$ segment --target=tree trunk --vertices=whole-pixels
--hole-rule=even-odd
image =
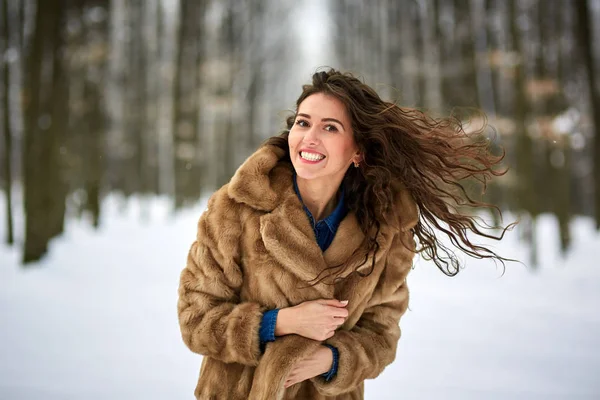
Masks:
[[[106,120],[103,98],[103,84],[106,79],[107,58],[103,57],[85,66],[84,91],[85,113],[84,112],[85,130],[84,128],[86,163],[85,168],[84,187],[86,194],[86,208],[91,214],[94,227],[99,227],[101,207],[101,189],[105,168],[103,154],[105,154]],[[99,22],[87,23],[92,25],[85,28],[86,36],[86,44],[100,47],[109,42],[108,33],[109,22],[106,18]],[[107,15],[111,3],[104,0],[92,0],[88,2],[87,7],[106,7]],[[100,75],[101,79],[95,80],[90,77]],[[87,24],[84,18],[83,25]]]
[[[49,201],[48,210],[48,240],[63,233],[66,208],[66,199],[68,188],[64,178],[64,171],[65,139],[68,126],[69,100],[68,76],[63,58],[63,49],[64,45],[63,28],[66,22],[65,0],[58,0],[56,23],[53,27],[52,52],[53,74],[51,82],[52,91],[43,95],[51,116],[51,123],[48,130],[49,142],[49,166],[47,170],[48,176],[46,192]]]
[[[395,78],[398,80],[395,86],[401,89],[402,102],[408,106],[417,106],[419,103],[419,60],[416,48],[416,37],[414,28],[415,20],[413,17],[416,13],[414,9],[417,6],[412,2],[404,7],[399,7],[400,17],[400,38],[403,56],[399,61],[401,65],[401,74]]]
[[[67,116],[67,97],[68,92],[65,81],[64,66],[61,55],[63,42],[62,29],[64,25],[64,5],[62,0],[38,0],[35,19],[35,31],[25,59],[25,67],[23,87],[24,100],[25,133],[23,151],[23,167],[25,223],[25,240],[23,260],[25,263],[37,260],[46,252],[48,241],[53,237],[62,232],[64,219],[66,188],[64,184],[60,159],[60,152]],[[51,64],[52,76],[43,76],[44,68]]]
[[[12,204],[12,134],[10,120],[11,101],[10,90],[10,65],[7,61],[3,63],[2,78],[4,92],[2,112],[5,155],[1,157],[4,161],[5,179],[6,213],[7,230],[6,243],[10,245],[14,243]],[[9,25],[8,8],[8,0],[2,0],[2,13],[3,19],[2,24],[5,47],[0,54],[5,53],[10,46],[11,40],[11,34]]]
[[[25,20],[26,18],[25,7],[26,0],[19,0],[17,10],[18,14],[17,17],[18,25],[17,23],[18,37],[18,43],[21,50],[24,48],[25,38]],[[6,0],[7,2],[10,0]]]
[[[131,48],[133,70],[131,78],[133,97],[134,117],[131,121],[130,132],[135,140],[136,154],[135,176],[134,177],[136,183],[135,188],[145,195],[151,192],[151,181],[148,169],[147,136],[144,128],[147,122],[147,107],[148,99],[146,95],[147,56],[146,47],[144,44],[145,39],[143,34],[146,21],[145,15],[146,15],[145,9],[148,5],[146,2],[135,3],[133,22],[133,29],[135,33]]]
[[[204,1],[191,2],[181,0],[180,5],[180,22],[177,35],[175,76],[173,86],[173,115],[172,128],[174,148],[175,194],[175,204],[176,208],[183,206],[188,199],[193,200],[197,199],[200,194],[199,169],[197,165],[199,117],[198,74],[197,70],[201,67],[202,58],[201,49],[199,45],[202,16],[204,12]]]
[[[593,153],[592,157],[594,164],[594,210],[596,222],[596,228],[600,231],[600,95],[598,87],[593,49],[594,47],[592,29],[592,13],[588,0],[582,0],[576,2],[578,22],[578,29],[577,34],[578,38],[584,58],[585,68],[587,72],[589,83],[590,109],[594,127]]]
[[[43,17],[43,12],[45,8],[44,3],[51,4],[47,1],[37,0],[38,6],[35,13],[34,32],[30,37],[32,42],[26,45],[24,80],[23,84],[24,102],[24,125],[25,131],[23,147],[23,196],[25,215],[25,240],[23,261],[27,262],[36,260],[47,251],[47,240],[44,234],[46,224],[43,215],[36,215],[36,209],[42,206],[41,201],[41,195],[39,188],[40,180],[35,172],[42,170],[39,166],[34,165],[33,162],[42,160],[43,144],[38,143],[42,137],[38,124],[40,102],[40,90],[44,43],[44,38],[48,36],[51,29],[48,25],[52,19]]]
[[[422,68],[421,72],[423,105],[436,113],[440,113],[443,106],[441,92],[441,75],[439,49],[439,38],[436,38],[436,19],[438,10],[433,0],[419,0],[419,7],[420,31],[422,43],[421,50]]]
[[[470,0],[469,7],[472,31],[471,38],[473,42],[473,67],[475,71],[478,102],[478,105],[483,108],[488,115],[495,116],[495,107],[493,86],[492,82],[491,71],[487,63],[481,62],[482,57],[486,55],[488,50],[488,44],[487,31],[485,25],[485,0]]]
[[[535,243],[535,220],[538,213],[538,204],[533,186],[534,165],[533,160],[533,144],[527,128],[527,119],[531,111],[525,90],[525,76],[524,53],[520,29],[517,24],[518,10],[518,0],[510,0],[509,7],[510,35],[512,43],[512,50],[519,55],[520,62],[514,67],[514,99],[513,114],[515,118],[516,134],[516,151],[517,155],[516,168],[517,189],[514,195],[516,209],[531,214],[531,229],[526,232],[526,240],[532,245],[531,261],[533,267],[537,264],[537,255]]]

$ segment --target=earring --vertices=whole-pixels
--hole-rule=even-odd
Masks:
[[[359,163],[359,162],[354,161],[354,167],[357,168],[358,168],[360,164]]]

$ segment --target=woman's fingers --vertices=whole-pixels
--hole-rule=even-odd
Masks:
[[[347,318],[343,316],[331,316],[329,320],[330,322],[330,324],[328,324],[334,328],[334,329],[342,325],[343,325]]]
[[[298,377],[295,369],[293,369],[287,377],[285,382],[284,387],[287,388],[297,383],[298,383]]]
[[[348,314],[348,310],[344,308],[330,307],[328,307],[328,311],[327,309],[328,314],[334,317],[343,318],[347,318]]]
[[[284,385],[286,388],[292,385],[293,385],[294,379],[294,377],[293,370],[287,377]]]
[[[317,302],[317,303],[328,306],[340,308],[340,307],[344,307],[346,306],[348,302],[347,300],[343,301],[340,301],[336,299],[320,299],[315,301]]]
[[[325,340],[331,337],[338,328],[345,323],[348,316],[348,311],[346,308],[347,302],[343,302],[333,299],[317,299],[319,300],[308,301],[292,307],[295,311],[294,328],[292,332],[314,340]],[[283,319],[281,325],[286,326]]]

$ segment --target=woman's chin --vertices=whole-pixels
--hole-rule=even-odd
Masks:
[[[310,171],[307,171],[301,168],[297,168],[296,170],[296,174],[298,178],[300,178],[304,180],[312,180],[316,179],[320,177],[320,174],[315,173]]]
[[[321,175],[321,171],[317,170],[316,165],[312,165],[306,164],[299,162],[294,162],[293,165],[297,176],[303,179],[313,179]]]

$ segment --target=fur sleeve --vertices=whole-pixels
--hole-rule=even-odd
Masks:
[[[180,276],[178,311],[179,322],[183,340],[193,352],[212,357],[227,363],[234,363],[257,366],[261,353],[259,347],[259,328],[264,308],[257,303],[249,302],[240,302],[239,292],[242,284],[242,273],[239,263],[240,258],[239,245],[242,229],[240,206],[228,197],[226,186],[215,193],[209,201],[208,208],[200,218],[197,237],[188,254],[187,263]]]
[[[411,268],[414,253],[406,248],[401,242],[401,234],[412,248],[414,248],[414,240],[410,232],[400,232],[395,235],[385,268],[380,277],[377,285],[361,317],[353,328],[349,330],[338,330],[332,338],[328,339],[326,343],[336,347],[339,352],[339,361],[337,374],[331,381],[327,382],[320,376],[311,379],[319,392],[326,396],[334,396],[353,390],[364,380],[375,378],[395,359],[397,344],[400,337],[399,320],[407,309],[409,295],[406,283],[406,277]]]

